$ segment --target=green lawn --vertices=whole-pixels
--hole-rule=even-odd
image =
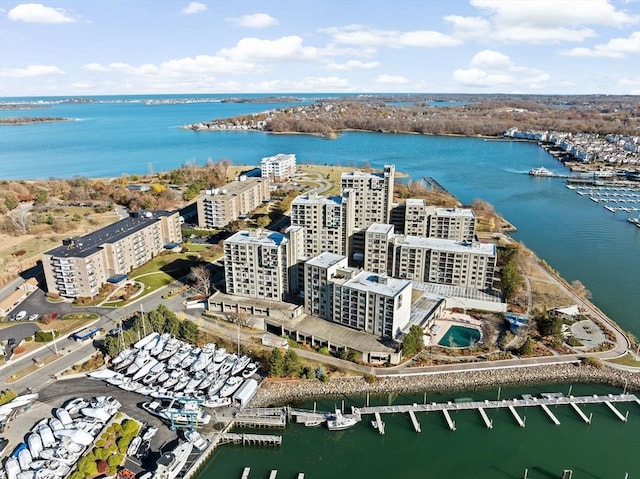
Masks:
[[[608,360],[608,362],[625,366],[637,367],[640,368],[640,361],[635,360],[633,356],[631,354],[627,353],[627,354],[619,358]]]

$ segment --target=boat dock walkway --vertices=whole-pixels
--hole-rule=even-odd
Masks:
[[[478,409],[481,416],[485,423],[487,428],[492,430],[493,426],[492,420],[489,419],[486,413],[482,407],[479,407]]]
[[[251,467],[245,467],[242,472],[241,479],[249,479],[249,475],[251,471]],[[271,470],[269,475],[269,479],[277,479],[278,470]],[[305,478],[305,474],[301,472],[296,475],[297,479],[303,479]]]
[[[384,435],[385,431],[385,424],[382,420],[381,416],[379,412],[374,412],[375,418],[375,424],[378,431],[381,435]]]
[[[413,410],[409,410],[409,414],[414,428],[418,433],[421,432],[421,427],[419,422],[418,421],[414,411]]]
[[[271,446],[281,445],[282,441],[282,436],[276,435],[266,435],[239,433],[221,433],[219,436],[219,443],[230,443],[246,445],[273,445]]]
[[[508,405],[508,407],[512,414],[516,420],[520,427],[525,427],[525,424],[526,416],[524,421],[522,418],[521,418],[513,405]]]
[[[541,404],[541,406],[542,408],[556,425],[560,425],[560,422],[550,409],[548,407],[546,404]]]

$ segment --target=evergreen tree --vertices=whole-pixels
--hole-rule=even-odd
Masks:
[[[423,331],[418,325],[412,325],[409,332],[404,338],[402,344],[402,349],[405,356],[413,356],[419,352],[424,348]]]
[[[285,376],[294,377],[299,377],[302,367],[300,359],[296,352],[292,349],[289,349],[285,355],[284,360],[283,371]]]
[[[272,377],[282,377],[284,372],[284,358],[280,349],[276,348],[272,352],[269,361],[269,369],[268,374]]]
[[[197,325],[190,320],[186,319],[180,323],[178,334],[179,339],[194,344],[198,341],[198,329]]]

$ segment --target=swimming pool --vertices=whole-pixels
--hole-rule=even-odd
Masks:
[[[438,344],[441,346],[457,348],[462,348],[467,347],[479,341],[481,337],[480,331],[474,328],[464,327],[466,326],[451,325]]]

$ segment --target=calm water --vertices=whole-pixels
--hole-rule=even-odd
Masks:
[[[626,222],[622,213],[614,216],[595,203],[565,188],[563,180],[528,177],[527,170],[541,166],[560,172],[563,166],[534,144],[465,138],[347,133],[334,140],[297,135],[269,135],[258,133],[184,131],[179,125],[276,108],[284,104],[196,103],[153,106],[130,102],[57,104],[40,110],[0,111],[0,116],[59,116],[79,119],[71,123],[0,127],[0,179],[23,179],[82,176],[99,177],[141,174],[173,168],[192,160],[198,163],[227,158],[238,164],[257,164],[261,157],[278,153],[296,153],[299,162],[356,166],[367,162],[376,167],[391,163],[416,179],[425,176],[434,177],[465,204],[482,197],[519,229],[515,235],[569,281],[580,280],[592,292],[594,303],[626,329],[640,337],[640,229]],[[345,477],[362,478],[494,478],[521,477],[528,466],[531,479],[558,477],[563,468],[574,468],[574,478],[624,478],[624,472],[640,471],[638,454],[640,409],[634,404],[628,425],[620,423],[604,406],[593,407],[594,425],[583,425],[572,410],[558,409],[561,426],[555,426],[539,411],[530,411],[526,429],[518,428],[508,412],[490,412],[496,426],[488,432],[476,413],[460,413],[457,432],[448,431],[441,415],[422,416],[423,434],[415,435],[407,417],[387,417],[387,434],[381,437],[365,424],[344,432],[289,426],[281,449],[222,447],[201,477],[237,478],[245,465],[252,467],[251,479],[268,476],[269,469],[280,469],[279,478],[294,478],[297,471],[304,471],[307,478]],[[595,386],[585,386],[584,393],[597,392]],[[399,398],[397,402],[416,401],[421,398]]]

